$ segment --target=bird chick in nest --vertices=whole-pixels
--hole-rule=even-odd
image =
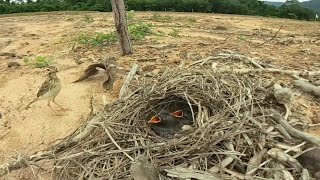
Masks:
[[[147,122],[150,126],[150,128],[158,135],[167,138],[171,138],[181,131],[186,127],[193,124],[193,119],[191,110],[189,106],[187,105],[186,105],[179,106],[171,107],[167,108],[163,108],[157,115],[152,116],[148,122]]]

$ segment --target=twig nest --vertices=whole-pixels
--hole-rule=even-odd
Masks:
[[[103,112],[97,116],[100,121],[91,124],[97,128],[86,138],[81,138],[78,143],[70,148],[59,151],[53,155],[56,159],[54,167],[65,167],[61,169],[56,169],[57,179],[76,179],[80,177],[84,179],[102,179],[109,177],[116,179],[130,179],[130,172],[131,160],[143,154],[147,156],[148,160],[159,169],[161,174],[168,179],[181,178],[192,178],[196,175],[206,174],[206,177],[217,177],[223,179],[261,178],[274,179],[276,174],[284,174],[288,177],[301,178],[301,168],[293,170],[288,162],[298,163],[291,158],[297,152],[291,152],[289,157],[281,148],[278,153],[263,153],[275,147],[280,142],[288,147],[295,147],[303,142],[298,139],[292,138],[288,139],[279,129],[274,127],[279,124],[269,116],[268,109],[280,111],[279,106],[271,106],[265,103],[263,95],[259,90],[261,79],[254,75],[239,75],[228,72],[223,74],[215,72],[211,72],[206,69],[169,69],[155,79],[140,79],[129,86],[132,93],[128,96],[106,106]],[[192,167],[192,174],[188,173],[182,175],[169,173],[170,169],[181,167]],[[151,126],[166,120],[170,122],[163,126]],[[209,173],[209,168],[214,170]],[[186,131],[189,133],[179,133]]]

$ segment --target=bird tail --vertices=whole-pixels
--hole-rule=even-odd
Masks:
[[[77,80],[72,82],[73,83],[79,82],[84,80],[88,78],[90,76],[86,75],[81,77]]]
[[[38,100],[38,98],[36,98],[36,99],[30,102],[25,108],[25,109],[29,109],[31,104],[32,104]]]

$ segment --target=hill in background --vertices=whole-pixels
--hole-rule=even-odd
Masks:
[[[320,11],[320,0],[310,0],[312,1],[307,1],[302,3],[304,7],[306,7],[315,11],[319,13]]]
[[[306,1],[301,3],[302,5],[303,6],[307,8],[311,9],[319,13],[320,11],[320,0],[313,0],[309,1]],[[283,2],[278,2],[264,1],[264,3],[268,5],[272,5],[278,7],[282,6],[285,3]]]
[[[284,3],[285,2],[274,2],[268,1],[264,1],[264,3],[268,5],[272,5],[278,7],[282,6]]]

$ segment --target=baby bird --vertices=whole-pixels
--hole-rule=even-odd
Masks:
[[[60,79],[58,78],[56,74],[58,71],[56,67],[52,66],[47,69],[49,72],[47,75],[47,79],[43,83],[40,88],[37,94],[37,98],[35,99],[26,106],[25,109],[28,109],[32,103],[43,99],[47,99],[48,100],[48,104],[47,104],[50,108],[52,110],[55,112],[51,107],[50,105],[50,101],[54,102],[57,106],[58,106],[63,110],[67,110],[55,102],[55,98],[59,93],[60,92],[62,87]]]
[[[148,122],[150,125],[150,127],[157,135],[168,138],[172,138],[175,134],[182,130],[183,125],[191,125],[193,124],[193,120],[191,110],[186,108],[181,108],[183,109],[178,109],[172,112],[171,112],[167,109],[162,110],[158,115],[151,117],[151,118]]]

